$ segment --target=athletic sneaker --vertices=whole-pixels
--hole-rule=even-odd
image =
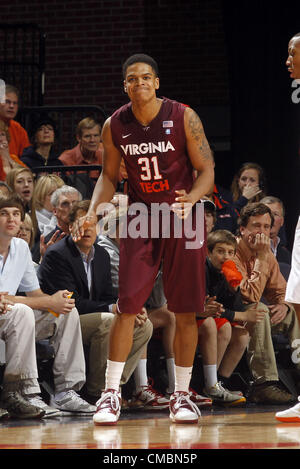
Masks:
[[[237,392],[232,392],[223,387],[219,381],[216,384],[208,389],[204,388],[204,394],[210,398],[216,403],[228,406],[233,406],[242,404],[246,402],[245,396],[235,393]]]
[[[275,417],[278,421],[285,422],[297,423],[300,422],[300,403],[299,403],[294,406],[284,411],[276,412]],[[299,402],[300,401],[300,397],[298,397]]]
[[[0,420],[5,420],[9,418],[9,412],[5,409],[0,408]]]
[[[201,415],[200,411],[197,406],[191,401],[189,393],[185,392],[178,391],[173,393],[170,399],[170,418],[174,423],[183,424],[193,424],[198,423],[198,420]]]
[[[189,390],[190,400],[194,403],[199,407],[204,408],[208,408],[212,406],[212,399],[203,396],[199,394],[194,390],[191,388],[189,388]]]
[[[62,414],[60,410],[54,407],[52,407],[48,405],[43,401],[41,396],[39,395],[33,395],[29,396],[25,396],[26,400],[31,404],[45,411],[43,418],[56,417],[60,416]]]
[[[68,390],[61,399],[56,399],[53,396],[50,401],[50,406],[55,408],[61,410],[64,414],[69,413],[81,415],[88,415],[93,414],[96,410],[96,406],[91,405],[80,397],[74,390]]]
[[[101,398],[96,402],[97,408],[96,412],[93,416],[93,420],[95,425],[111,425],[116,424],[119,418],[121,409],[121,394],[117,391],[112,389],[108,389],[102,393]]]
[[[8,411],[10,416],[14,418],[25,419],[37,418],[41,418],[45,415],[45,411],[39,407],[35,406],[31,404],[17,391],[7,392],[2,393],[1,406]]]
[[[146,386],[148,387],[143,387],[141,391],[135,395],[133,397],[131,404],[134,406],[135,401],[143,403],[143,409],[148,410],[161,410],[169,408],[169,399],[162,394],[157,391],[150,385]]]

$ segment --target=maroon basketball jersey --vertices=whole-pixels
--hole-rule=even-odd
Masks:
[[[170,204],[175,202],[175,190],[185,189],[189,193],[193,183],[193,169],[187,153],[184,126],[184,112],[187,107],[177,102],[164,98],[159,113],[148,125],[144,126],[137,121],[132,111],[131,103],[124,105],[111,116],[111,129],[113,141],[124,159],[128,175],[129,187],[129,196],[130,202],[142,202],[148,205],[155,202],[160,203],[166,202]]]

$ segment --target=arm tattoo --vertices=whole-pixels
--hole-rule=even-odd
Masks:
[[[190,115],[188,120],[188,124],[191,135],[193,139],[197,142],[198,148],[202,156],[207,160],[211,160],[212,156],[211,151],[209,145],[205,136],[204,130],[200,119],[198,115],[193,111]]]

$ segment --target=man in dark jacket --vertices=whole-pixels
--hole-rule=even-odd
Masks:
[[[98,399],[105,384],[105,373],[107,360],[109,332],[114,315],[117,311],[115,298],[112,293],[112,286],[109,254],[104,248],[95,243],[97,235],[96,220],[94,224],[85,229],[84,235],[79,241],[74,242],[71,236],[67,236],[48,248],[39,269],[38,274],[41,289],[45,292],[55,292],[60,289],[59,285],[64,285],[72,291],[74,300],[79,313],[84,344],[89,350],[88,366],[89,370],[86,383],[86,397],[94,401]],[[132,348],[123,372],[121,384],[126,383],[136,367],[145,346],[148,342],[152,334],[152,325],[146,315],[140,315],[137,318]],[[74,205],[69,215],[70,225],[74,223],[76,219],[86,214],[90,203],[88,199]]]

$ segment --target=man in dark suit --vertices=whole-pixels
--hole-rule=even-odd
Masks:
[[[54,292],[60,289],[60,284],[72,291],[76,307],[79,312],[84,346],[89,347],[88,372],[86,384],[86,392],[90,397],[95,399],[99,398],[105,383],[105,374],[108,351],[109,330],[114,316],[117,312],[116,300],[113,296],[109,255],[104,248],[95,243],[97,237],[96,226],[97,220],[95,219],[93,224],[89,225],[81,239],[75,243],[71,236],[67,236],[48,248],[39,269],[38,275],[41,288],[45,293]],[[148,342],[152,334],[152,326],[145,313],[137,318],[133,346],[124,369],[121,384],[126,383],[134,370],[138,362],[144,347]],[[69,216],[71,226],[80,217],[87,213],[90,201],[84,200],[74,205]]]

